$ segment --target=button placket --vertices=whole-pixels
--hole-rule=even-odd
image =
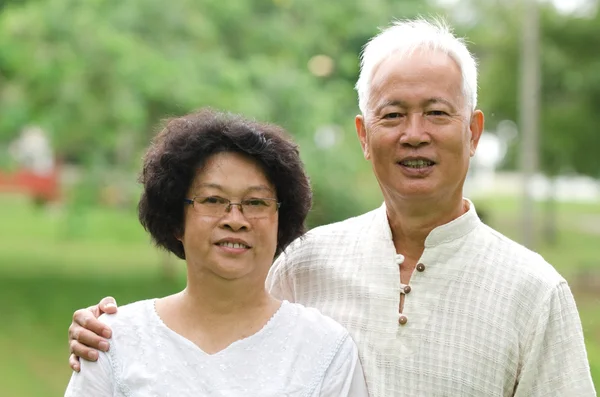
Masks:
[[[400,293],[401,295],[405,295],[409,293],[413,289],[408,285],[400,283]],[[408,319],[406,315],[400,312],[399,311],[398,318],[398,323],[402,326],[403,326],[408,323]],[[404,305],[406,305],[406,299],[405,297]]]
[[[408,321],[408,317],[400,311],[398,314],[398,322],[400,326],[402,326],[406,325]],[[412,289],[409,285],[401,283],[400,284],[400,293],[401,295],[405,295],[409,293]],[[399,267],[404,263],[405,257],[401,254],[397,254],[396,257],[396,263]],[[404,300],[404,304],[403,306],[407,303]]]

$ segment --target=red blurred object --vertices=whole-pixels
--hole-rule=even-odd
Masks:
[[[12,173],[8,173],[0,171],[0,193],[8,192],[11,193],[19,193],[24,194],[34,199],[38,202],[42,202],[57,201],[60,197],[59,169],[56,166],[52,171],[44,175],[38,174],[26,169],[22,169]]]

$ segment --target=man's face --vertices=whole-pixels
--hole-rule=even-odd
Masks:
[[[381,63],[374,71],[366,115],[356,117],[356,127],[365,158],[371,162],[375,174],[386,198],[394,200],[441,200],[462,199],[462,189],[470,158],[474,153],[483,128],[483,114],[479,111],[471,112],[467,105],[462,88],[462,78],[460,68],[448,55],[438,51],[418,51],[405,56],[393,55]]]

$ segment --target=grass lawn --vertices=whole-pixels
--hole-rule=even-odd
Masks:
[[[45,210],[33,208],[21,199],[0,196],[0,296],[2,319],[0,330],[0,396],[22,397],[35,396],[62,396],[71,372],[67,364],[67,329],[73,311],[83,306],[95,303],[103,296],[114,295],[120,304],[151,297],[167,295],[182,288],[182,281],[169,281],[162,278],[161,263],[163,257],[150,245],[146,234],[137,221],[134,210],[124,211],[97,208],[77,211]],[[600,390],[600,292],[582,287],[591,274],[600,274],[600,234],[595,233],[593,219],[600,219],[600,203],[594,205],[560,204],[558,217],[559,231],[558,243],[551,245],[540,244],[538,251],[565,275],[573,287],[580,310],[596,387]],[[518,238],[518,209],[514,200],[494,199],[476,203],[489,212],[489,223],[510,237]],[[175,261],[176,267],[183,271],[183,262]],[[594,273],[582,273],[585,268]]]

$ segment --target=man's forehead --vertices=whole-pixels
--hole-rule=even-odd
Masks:
[[[417,50],[407,53],[393,53],[381,60],[373,69],[371,79],[371,84],[387,80],[391,78],[417,77],[424,72],[446,74],[455,74],[457,78],[461,76],[460,67],[451,56],[446,53],[439,50]]]
[[[461,102],[464,98],[462,87],[462,76],[457,65],[451,57],[441,51],[425,51],[425,52],[406,54],[398,54],[383,60],[374,70],[369,95],[369,102],[374,105],[378,105],[382,102],[400,102],[417,99],[421,102],[426,101],[430,103],[439,102]]]
[[[397,83],[383,80],[383,84],[374,84],[371,88],[369,97],[369,101],[372,106],[380,107],[387,106],[397,106],[406,107],[417,104],[425,106],[426,105],[444,104],[452,106],[459,106],[464,100],[464,93],[461,85],[453,82],[432,80],[432,81],[413,83],[399,82]]]

